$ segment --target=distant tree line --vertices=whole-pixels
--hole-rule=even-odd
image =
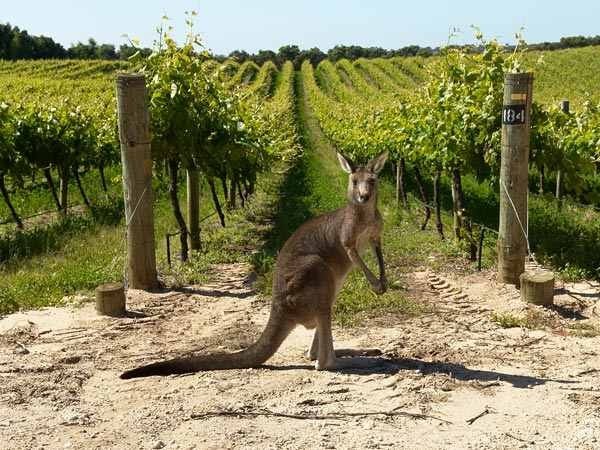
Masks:
[[[117,49],[113,44],[98,44],[94,39],[90,38],[87,43],[78,42],[67,49],[49,37],[30,35],[26,30],[22,30],[7,23],[0,25],[0,59],[12,60],[23,59],[62,59],[66,58],[79,59],[106,59],[111,60],[128,58],[139,50],[144,54],[150,54],[151,49],[139,49],[131,45],[123,44]]]
[[[243,50],[236,50],[227,55],[219,55],[215,58],[222,60],[233,58],[240,62],[251,60],[260,65],[264,62],[270,60],[280,64],[288,60],[292,61],[297,68],[299,67],[304,60],[310,60],[312,64],[316,64],[325,59],[336,61],[340,59],[344,59],[355,60],[361,58],[392,57],[397,56],[422,56],[427,57],[436,54],[439,50],[438,48],[424,47],[413,45],[394,50],[389,50],[379,47],[363,47],[355,45],[348,46],[342,45],[338,45],[325,52],[316,47],[302,51],[297,45],[287,45],[282,47],[276,52],[269,50],[259,50],[257,53],[251,54]]]
[[[541,50],[557,50],[561,49],[591,46],[600,45],[600,34],[595,36],[586,37],[584,36],[575,36],[565,37],[561,38],[559,42],[545,42],[534,44],[527,46],[532,49]]]
[[[355,60],[361,58],[387,58],[399,56],[420,56],[427,57],[436,55],[440,52],[440,47],[422,47],[418,45],[411,45],[396,49],[386,49],[379,47],[370,47],[338,45],[325,52],[316,47],[306,50],[302,50],[296,45],[287,45],[282,47],[276,52],[269,50],[260,50],[256,53],[251,54],[243,50],[236,50],[227,55],[218,55],[216,59],[223,60],[230,58],[234,58],[240,62],[251,60],[260,65],[268,59],[279,63],[289,60],[293,61],[295,66],[299,67],[304,60],[310,60],[313,64],[317,64],[324,59],[335,61],[343,59]],[[534,44],[528,44],[528,50],[556,50],[570,48],[600,45],[600,35],[587,37],[579,36],[562,37],[559,42],[545,42]],[[476,53],[482,51],[482,47],[474,45],[460,46],[464,50]],[[507,50],[514,49],[512,45],[506,45]]]
[[[149,55],[152,51],[147,48],[139,49],[133,45],[123,44],[118,49],[112,44],[98,44],[92,37],[85,43],[79,42],[66,49],[59,43],[55,42],[52,38],[44,36],[34,36],[25,31],[7,24],[0,24],[0,59],[14,60],[19,59],[48,59],[52,58],[95,59],[126,59],[138,51],[145,55]],[[243,50],[236,50],[227,55],[216,55],[217,60],[224,60],[228,58],[234,58],[240,62],[251,60],[260,65],[266,61],[273,61],[279,64],[289,60],[298,68],[304,60],[310,60],[314,65],[326,58],[335,61],[342,59],[355,60],[361,58],[367,58],[405,56],[419,56],[428,57],[438,54],[440,47],[422,47],[418,45],[411,45],[396,49],[386,49],[379,47],[364,47],[356,45],[338,45],[325,52],[316,47],[302,51],[297,45],[286,45],[279,48],[277,52],[270,50],[260,50],[255,53],[249,53]],[[582,36],[563,37],[557,42],[545,42],[528,45],[529,49],[542,50],[554,50],[577,47],[600,45],[600,35],[588,37]],[[476,46],[465,46],[474,52],[481,50]]]

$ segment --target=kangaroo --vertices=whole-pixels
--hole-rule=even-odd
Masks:
[[[345,207],[309,220],[299,227],[285,243],[277,258],[274,274],[270,318],[258,341],[246,349],[235,353],[223,354],[210,354],[178,358],[146,365],[123,373],[121,379],[159,375],[189,373],[201,371],[258,367],[270,358],[297,325],[302,325],[309,329],[316,329],[308,357],[315,362],[316,370],[334,370],[342,368],[367,367],[380,362],[362,358],[339,358],[339,356],[355,356],[361,354],[380,354],[376,351],[334,350],[332,334],[332,307],[347,275],[354,265],[360,268],[376,294],[383,294],[387,287],[381,243],[382,219],[377,207],[378,175],[387,160],[387,151],[369,161],[365,166],[355,166],[349,159],[337,152],[337,156],[342,169],[348,174],[347,203]],[[371,245],[378,261],[379,279],[374,275],[361,258],[361,253]]]

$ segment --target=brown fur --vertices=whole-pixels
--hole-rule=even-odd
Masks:
[[[350,161],[338,154],[341,166],[349,174],[348,189],[348,203],[345,207],[312,219],[300,226],[285,243],[278,256],[274,274],[271,312],[266,328],[256,343],[242,351],[230,354],[210,354],[159,362],[127,371],[120,376],[125,379],[146,376],[214,370],[255,367],[261,365],[272,356],[295,326],[302,325],[310,329],[316,328],[315,336],[309,353],[310,359],[317,360],[316,369],[334,369],[342,367],[361,365],[369,361],[343,360],[337,358],[334,350],[331,329],[332,307],[347,275],[353,266],[359,266],[376,293],[383,294],[387,288],[380,238],[382,227],[382,219],[377,207],[377,175],[382,168],[387,157],[385,153],[373,159],[364,167],[354,167]],[[365,265],[360,255],[370,244],[377,256],[379,268],[378,279]]]

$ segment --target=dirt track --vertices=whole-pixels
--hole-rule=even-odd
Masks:
[[[203,373],[187,376],[121,381],[117,374],[137,364],[192,350],[240,349],[257,336],[266,320],[269,305],[257,298],[245,280],[244,266],[220,267],[216,284],[154,295],[130,292],[131,318],[115,319],[97,317],[90,302],[80,307],[47,309],[9,316],[0,321],[0,445],[1,449],[56,448],[181,448],[261,448],[401,448],[511,449],[518,448],[600,448],[600,338],[565,336],[570,316],[594,318],[598,287],[590,284],[564,287],[557,310],[544,313],[554,331],[529,331],[518,328],[503,329],[489,319],[493,310],[522,311],[517,292],[494,283],[491,274],[476,274],[457,280],[423,271],[411,275],[409,295],[430,306],[431,311],[416,318],[385,317],[371,320],[358,329],[335,330],[336,347],[380,347],[384,352],[379,369],[366,372],[336,373],[314,371],[305,354],[312,333],[297,328],[266,368]]]

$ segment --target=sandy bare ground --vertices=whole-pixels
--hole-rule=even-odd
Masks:
[[[408,294],[429,307],[431,311],[414,318],[389,316],[366,320],[359,329],[335,329],[337,347],[378,347],[384,351],[378,370],[338,373],[314,371],[305,354],[312,333],[298,328],[265,368],[124,381],[118,378],[119,372],[134,365],[193,350],[239,350],[257,336],[267,318],[268,304],[256,296],[247,280],[244,266],[218,267],[215,284],[156,294],[129,292],[130,317],[118,319],[97,317],[91,303],[65,308],[53,308],[11,315],[0,320],[0,449],[58,448],[275,449],[339,448],[458,449],[570,448],[600,449],[600,338],[569,336],[570,316],[584,323],[596,320],[597,284],[564,285],[557,309],[538,312],[550,326],[547,330],[503,329],[490,319],[493,311],[527,312],[518,299],[518,291],[495,284],[491,272],[458,278],[422,271],[410,276]]]

